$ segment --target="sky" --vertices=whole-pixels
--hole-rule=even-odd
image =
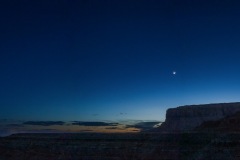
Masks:
[[[183,105],[229,102],[240,102],[240,86],[240,30],[239,11],[240,2],[228,0],[113,0],[43,0],[39,1],[25,0],[9,0],[0,2],[0,108],[0,116],[1,120],[11,119],[25,121],[124,121],[139,120],[164,121],[166,109]]]

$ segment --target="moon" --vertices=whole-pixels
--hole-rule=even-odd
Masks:
[[[172,71],[174,72],[171,74],[176,75],[176,71]]]

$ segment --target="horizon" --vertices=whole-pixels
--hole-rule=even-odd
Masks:
[[[78,121],[74,120],[70,121],[48,121],[34,120],[30,121],[7,119],[0,119],[0,137],[4,137],[9,136],[14,134],[27,133],[51,133],[49,134],[56,133],[142,133],[160,127],[164,123],[166,119],[161,121],[155,120],[133,120],[129,119],[121,120],[104,120]],[[211,105],[234,104],[240,104],[240,102],[227,102],[223,103],[216,103],[200,104],[184,105],[166,109],[174,109],[188,107],[199,107]],[[167,110],[166,113],[167,115]]]

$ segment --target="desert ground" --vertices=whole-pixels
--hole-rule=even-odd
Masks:
[[[240,159],[240,133],[208,133],[193,132],[189,133],[125,133],[105,134],[97,133],[67,134],[17,134],[6,137],[0,137],[0,160],[24,160],[29,159],[34,160],[51,159],[96,160],[177,160],[220,160],[233,159],[235,160]]]

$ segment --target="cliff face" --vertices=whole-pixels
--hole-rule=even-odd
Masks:
[[[218,132],[218,131],[222,133],[223,132],[239,132],[240,130],[240,113],[239,111],[234,114],[230,116],[228,116],[219,120],[214,121],[210,121],[204,122],[199,126],[196,129],[195,127],[195,131],[202,131],[209,132],[215,131],[213,132]]]
[[[175,108],[171,108],[167,110],[165,122],[159,127],[160,131],[173,132],[179,132],[192,130],[196,127],[207,121],[215,121],[231,115],[232,115],[238,111],[240,111],[240,103],[222,103],[220,104],[212,104],[198,105],[182,106]]]

